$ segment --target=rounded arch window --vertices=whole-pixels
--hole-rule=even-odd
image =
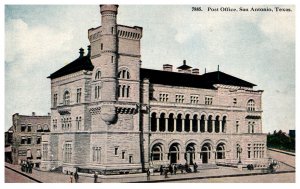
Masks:
[[[251,100],[248,100],[247,105],[247,111],[255,111],[255,103],[253,99],[249,99]]]
[[[69,91],[65,91],[63,98],[64,100],[64,105],[69,105],[70,103],[70,92]]]
[[[130,74],[128,69],[124,68],[122,69],[118,72],[118,78],[121,79],[130,79]]]
[[[99,70],[97,70],[95,74],[95,80],[99,80],[101,77],[101,71]]]

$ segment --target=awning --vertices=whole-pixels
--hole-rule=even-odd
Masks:
[[[261,119],[261,116],[252,115],[248,115],[247,114],[246,119]]]

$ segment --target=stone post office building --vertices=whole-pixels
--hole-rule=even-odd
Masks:
[[[51,134],[42,137],[43,159],[41,168],[47,170],[62,166],[63,171],[75,171],[90,172],[97,171],[104,174],[138,172],[149,166],[155,167],[172,163],[183,164],[213,165],[222,164],[235,165],[240,162],[245,165],[249,164],[262,165],[266,162],[266,135],[262,133],[262,90],[253,90],[254,84],[219,71],[199,75],[199,69],[188,66],[186,61],[175,70],[172,65],[164,64],[162,70],[156,70],[141,68],[140,41],[143,35],[142,27],[121,25],[117,23],[118,5],[100,5],[101,20],[102,26],[88,30],[90,45],[86,54],[81,48],[78,58],[50,75],[52,100],[51,115]]]

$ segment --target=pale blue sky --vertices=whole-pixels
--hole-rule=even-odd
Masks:
[[[216,70],[219,64],[222,71],[258,85],[254,88],[264,90],[263,97],[263,131],[267,132],[281,129],[287,132],[290,129],[295,129],[295,7],[285,5],[294,11],[288,13],[268,12],[250,12],[246,13],[238,12],[234,13],[222,12],[213,13],[207,12],[191,12],[191,6],[175,5],[177,6],[149,5],[119,5],[118,24],[143,26],[142,51],[143,68],[161,69],[163,64],[172,64],[176,67],[182,64],[183,59],[187,59],[187,64],[200,69],[200,73],[204,73],[205,67],[208,72]],[[11,126],[11,115],[16,112],[30,115],[33,111],[40,115],[46,115],[50,110],[50,80],[45,77],[78,57],[78,48],[88,46],[87,29],[101,25],[98,5],[84,6],[54,6],[6,5],[5,11],[5,131]],[[251,8],[248,4],[241,6]],[[202,6],[204,10],[207,6]],[[266,7],[262,5],[258,7]]]

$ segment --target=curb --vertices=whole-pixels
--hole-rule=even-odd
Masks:
[[[130,183],[150,183],[167,182],[173,181],[190,180],[202,179],[217,178],[231,177],[248,176],[262,175],[271,174],[280,174],[291,173],[295,173],[295,171],[280,171],[282,172],[268,173],[258,173],[240,174],[227,175],[209,176],[197,177],[187,178],[189,177],[183,178],[166,179],[162,180],[143,181],[131,182],[127,182]]]
[[[22,175],[23,176],[32,180],[38,183],[43,183],[43,182],[36,179],[30,176],[28,176],[28,175],[21,172],[10,167],[6,166],[4,167],[7,168],[17,173]]]
[[[268,150],[274,151],[280,153],[287,154],[285,155],[295,156],[295,153],[285,151],[272,148],[268,148]]]

